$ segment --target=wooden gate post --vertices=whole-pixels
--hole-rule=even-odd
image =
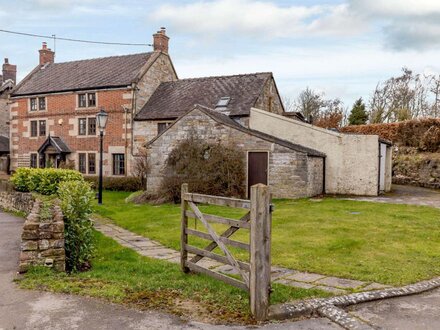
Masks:
[[[186,232],[188,225],[188,218],[185,212],[188,208],[188,203],[185,199],[185,194],[188,193],[188,183],[183,183],[181,187],[181,269],[183,272],[188,273],[190,269],[186,265],[188,254],[187,249],[186,251],[186,246],[188,242],[188,236]]]
[[[262,184],[258,184],[251,187],[251,201],[250,220],[251,224],[250,237],[250,303],[251,311],[257,321],[262,321],[267,320],[270,300],[271,260],[271,212],[270,208],[271,198],[269,188]]]

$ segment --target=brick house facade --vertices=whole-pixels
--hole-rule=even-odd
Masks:
[[[176,80],[177,76],[168,53],[168,39],[164,29],[154,35],[154,51],[149,53],[120,56],[61,63],[54,63],[54,54],[44,43],[40,53],[40,63],[14,90],[11,96],[10,114],[11,118],[10,130],[11,144],[11,169],[26,167],[60,166],[63,162],[88,175],[98,174],[99,148],[99,134],[96,124],[96,115],[102,107],[108,114],[107,126],[104,133],[104,153],[103,157],[104,175],[109,176],[129,175],[134,165],[132,135],[132,120],[134,115],[151,95],[161,82]]]

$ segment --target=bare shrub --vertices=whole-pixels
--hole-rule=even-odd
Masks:
[[[144,190],[145,188],[147,183],[147,179],[150,169],[150,165],[148,160],[147,153],[145,149],[142,149],[139,153],[139,155],[135,158],[133,170],[133,175],[139,179],[140,185]]]
[[[180,191],[182,183],[188,183],[190,191],[204,194],[234,197],[242,197],[245,193],[245,173],[244,154],[235,148],[218,144],[207,143],[203,140],[194,137],[190,137],[179,144],[170,154],[166,162],[165,172],[166,174],[161,185],[159,194],[161,202],[166,201],[178,202],[180,199]]]

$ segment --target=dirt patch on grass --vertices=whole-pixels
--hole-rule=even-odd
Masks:
[[[232,310],[226,307],[215,304],[204,303],[197,295],[192,299],[183,297],[179,291],[175,290],[160,290],[150,291],[146,290],[144,291],[128,293],[126,301],[128,304],[142,310],[156,309],[176,314],[184,319],[214,324],[248,324],[246,325],[256,324],[256,322],[249,313],[238,310]]]

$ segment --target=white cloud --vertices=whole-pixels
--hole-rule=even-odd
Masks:
[[[378,15],[386,18],[406,16],[423,16],[436,14],[440,14],[440,2],[436,0],[368,0],[350,0],[351,8],[364,14],[374,15]]]
[[[309,35],[350,35],[359,31],[362,25],[357,23],[353,14],[349,13],[347,5],[284,6],[279,6],[273,2],[249,0],[217,0],[209,2],[198,2],[187,4],[163,4],[150,14],[150,19],[163,23],[183,32],[207,35],[232,33],[233,34],[244,34],[263,37],[301,37]]]

